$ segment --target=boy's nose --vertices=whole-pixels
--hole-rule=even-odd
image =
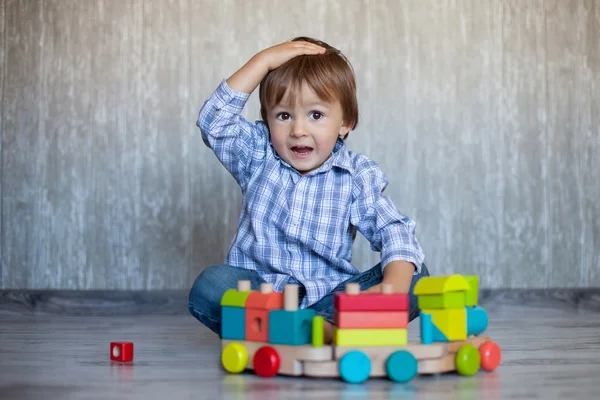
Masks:
[[[297,121],[293,124],[292,128],[291,135],[295,137],[301,137],[306,135],[306,130],[304,124],[301,122]]]

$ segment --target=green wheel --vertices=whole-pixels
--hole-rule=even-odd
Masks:
[[[474,375],[479,370],[481,361],[479,351],[476,347],[470,344],[464,344],[458,351],[455,358],[456,368],[457,372],[461,375],[468,376]]]

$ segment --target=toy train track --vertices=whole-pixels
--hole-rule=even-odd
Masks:
[[[227,372],[236,373],[251,369],[260,377],[271,377],[277,375],[336,378],[352,383],[360,383],[375,377],[386,377],[397,382],[408,382],[418,375],[449,373],[453,372],[466,376],[476,374],[479,370],[494,371],[501,362],[501,348],[488,336],[483,335],[488,323],[487,311],[477,305],[478,291],[478,280],[476,276],[421,277],[415,288],[421,315],[420,342],[407,342],[408,312],[408,295],[391,293],[389,286],[384,286],[382,293],[361,293],[356,284],[347,285],[345,293],[336,293],[334,299],[334,336],[332,345],[323,344],[323,319],[309,309],[297,309],[298,290],[296,285],[286,285],[283,293],[273,292],[270,284],[261,285],[260,291],[251,291],[249,281],[239,281],[237,289],[229,289],[222,298],[222,344],[221,363]]]

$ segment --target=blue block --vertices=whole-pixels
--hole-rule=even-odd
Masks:
[[[271,310],[269,313],[269,343],[275,344],[296,345],[302,345],[311,344],[312,340],[312,320],[315,315],[315,309],[302,309],[295,311],[289,311],[282,309],[277,310]]]
[[[487,328],[488,322],[488,315],[486,311],[482,307],[478,306],[468,307],[466,309],[467,331],[467,335],[479,335],[484,332]]]
[[[245,340],[245,319],[246,309],[239,307],[222,306],[222,326],[221,335],[222,339]]]
[[[433,334],[432,330],[433,326],[431,314],[420,312],[420,323],[421,343],[429,345],[433,343]]]
[[[433,342],[450,342],[450,341],[445,335],[445,334],[440,331],[435,324],[432,323],[432,336]]]

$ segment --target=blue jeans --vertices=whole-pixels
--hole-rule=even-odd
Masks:
[[[229,266],[224,264],[210,266],[202,271],[195,281],[189,293],[189,312],[203,324],[220,336],[221,332],[221,310],[220,301],[226,290],[237,287],[238,280],[250,280],[252,290],[259,290],[260,284],[264,282],[256,271]],[[334,306],[333,301],[333,292],[344,291],[346,283],[360,283],[361,290],[365,290],[382,282],[383,277],[380,264],[378,264],[372,268],[357,275],[340,284],[331,292],[309,308],[314,309],[316,314],[323,316],[325,320],[333,323]],[[421,273],[413,276],[409,292],[409,321],[415,319],[419,313],[416,297],[413,292],[415,284],[421,277],[430,275],[427,267],[423,264]],[[299,303],[302,299],[304,288],[299,284]]]

